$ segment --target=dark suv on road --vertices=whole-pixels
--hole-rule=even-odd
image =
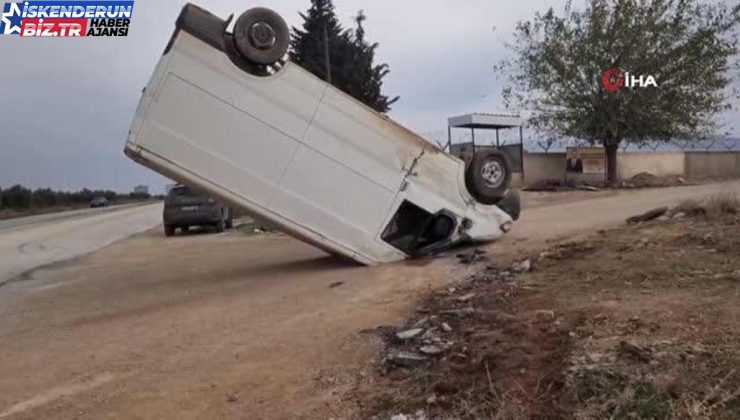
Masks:
[[[170,190],[165,200],[164,213],[163,211],[164,228],[166,236],[173,236],[176,228],[180,228],[182,232],[187,232],[190,226],[214,226],[217,232],[221,232],[232,227],[232,215],[230,209],[221,203],[214,199],[203,196],[193,191],[188,186],[177,185]]]

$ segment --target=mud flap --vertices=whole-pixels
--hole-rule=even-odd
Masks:
[[[497,205],[500,209],[511,216],[514,221],[518,220],[520,216],[521,208],[520,195],[518,191],[510,191]]]

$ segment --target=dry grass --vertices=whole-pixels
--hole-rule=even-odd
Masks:
[[[680,203],[676,208],[672,209],[671,214],[683,213],[689,216],[698,217],[718,218],[731,217],[740,213],[740,198],[736,194],[728,193],[711,196],[703,200],[687,200]]]
[[[475,317],[455,324],[454,353],[463,353],[465,358],[446,357],[419,368],[392,371],[381,379],[382,388],[362,395],[373,402],[366,414],[386,418],[393,414],[423,412],[430,418],[487,418],[508,419],[533,418],[593,419],[612,418],[678,419],[737,419],[740,407],[740,291],[740,200],[735,196],[715,196],[702,202],[682,203],[673,213],[682,212],[693,217],[610,230],[583,241],[563,244],[543,253],[533,273],[524,274],[515,284],[488,284],[473,290],[477,296],[469,303],[478,310]],[[436,292],[423,305],[424,309],[444,307],[455,297],[443,292]],[[544,320],[533,315],[539,309],[554,310],[556,319]]]
[[[716,195],[707,199],[706,207],[709,215],[721,216],[726,215],[735,215],[740,213],[740,198],[735,194],[724,194],[722,195]]]

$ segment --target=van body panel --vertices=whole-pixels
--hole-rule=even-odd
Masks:
[[[250,115],[174,74],[170,73],[164,82],[156,102],[150,109],[150,117],[144,125],[140,137],[148,139],[146,146],[150,151],[165,156],[175,164],[189,169],[212,181],[257,201],[270,203],[278,182],[299,145],[295,140],[276,131]]]
[[[343,255],[364,264],[376,264],[404,259],[410,255],[384,240],[381,234],[399,222],[395,217],[403,202],[410,202],[424,214],[433,215],[444,212],[456,228],[445,241],[451,243],[466,239],[491,240],[503,235],[502,226],[512,219],[497,207],[477,204],[465,188],[463,162],[290,62],[271,75],[255,76],[234,63],[212,40],[205,42],[189,32],[177,29],[165,54],[160,60],[138,106],[125,151],[133,159],[181,183],[206,192],[260,219],[273,223],[288,234],[335,254]]]

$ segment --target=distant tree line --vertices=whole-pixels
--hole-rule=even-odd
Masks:
[[[0,209],[24,210],[31,209],[40,209],[61,206],[73,206],[88,205],[95,197],[104,197],[110,202],[121,202],[146,199],[150,198],[150,194],[138,194],[134,193],[122,194],[108,190],[95,190],[83,189],[79,191],[72,192],[62,191],[55,191],[49,188],[31,190],[20,185],[16,185],[9,188],[0,188]]]

